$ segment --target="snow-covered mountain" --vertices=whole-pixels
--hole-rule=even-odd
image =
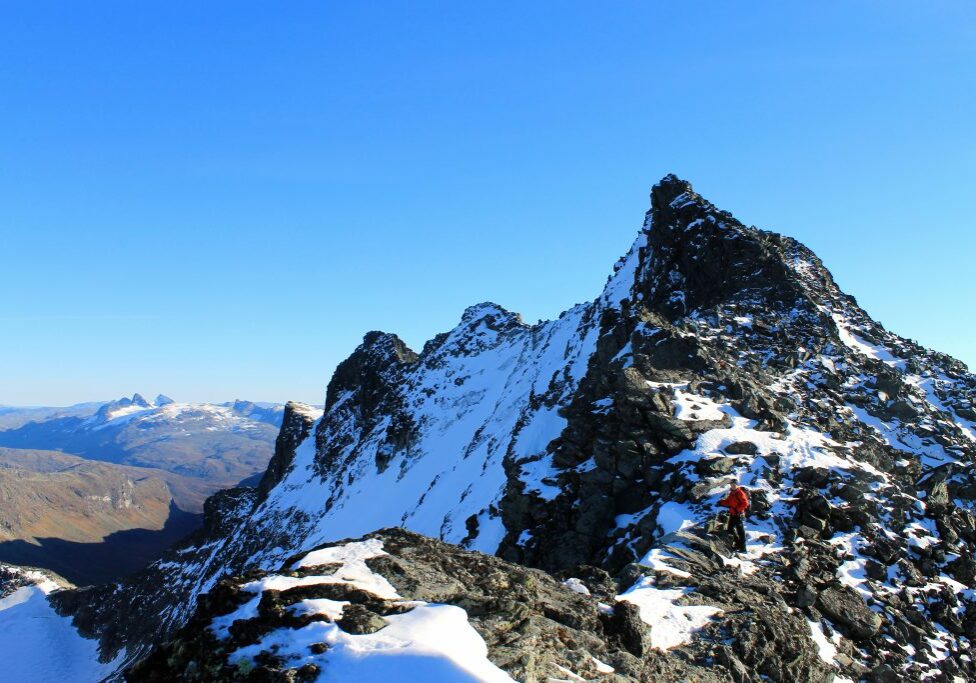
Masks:
[[[324,413],[292,402],[286,408],[274,455],[259,486],[214,495],[207,503],[205,528],[130,582],[51,597],[85,635],[100,637],[103,660],[130,664],[173,635],[185,648],[154,650],[131,674],[152,681],[153,670],[201,680],[290,676],[289,680],[968,680],[976,675],[970,639],[976,637],[976,376],[964,364],[887,331],[841,291],[816,255],[794,240],[743,225],[670,175],[651,194],[651,208],[631,249],[616,265],[602,293],[553,320],[526,325],[518,315],[487,303],[466,309],[458,327],[433,339],[418,354],[392,334],[371,331],[329,382]],[[715,524],[715,505],[733,480],[752,491],[747,554],[734,556]],[[447,622],[466,642],[454,660],[431,645],[414,658],[383,660],[399,641],[447,638]],[[544,605],[554,599],[546,579],[526,578],[525,566],[560,576],[579,609]],[[483,577],[448,547],[379,528],[401,527],[486,555],[462,555],[491,568]],[[370,678],[386,661],[401,678]],[[553,654],[546,643],[553,637],[573,656]],[[468,612],[428,612],[431,605],[452,605]]]
[[[208,482],[205,495],[234,485],[264,470],[270,457],[283,413],[283,406],[238,400],[222,404],[180,403],[160,394],[151,402],[138,394],[113,401],[79,406],[74,409],[21,409],[25,419],[18,419],[18,409],[5,407],[4,418],[11,427],[0,430],[0,446],[18,448],[61,451],[90,459],[140,467],[158,468],[184,477]],[[204,499],[197,486],[180,486],[177,481],[172,487],[177,504],[186,511],[200,512]]]
[[[87,417],[97,411],[105,402],[88,402],[61,407],[29,406],[16,406],[0,405],[0,430],[14,429],[30,422],[37,422],[55,418],[76,416]]]

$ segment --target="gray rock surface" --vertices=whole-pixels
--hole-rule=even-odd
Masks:
[[[455,605],[465,609],[469,621],[488,646],[488,659],[518,681],[536,683],[566,679],[568,671],[584,679],[611,683],[689,680],[703,681],[754,680],[760,674],[776,680],[828,681],[829,676],[807,640],[797,633],[797,619],[762,595],[769,590],[758,583],[737,587],[714,580],[702,589],[740,613],[733,622],[709,629],[701,641],[690,647],[664,652],[652,648],[636,606],[624,601],[605,608],[597,596],[574,592],[548,574],[397,529],[387,529],[368,536],[382,541],[386,555],[367,561],[371,570],[387,579],[405,600]],[[296,632],[312,621],[331,621],[325,613],[298,618],[287,607],[302,599],[319,598],[350,601],[335,624],[348,634],[373,634],[386,626],[385,617],[414,609],[411,604],[385,599],[365,591],[334,583],[313,584],[286,591],[265,590],[255,615],[232,623],[226,638],[216,637],[210,627],[214,619],[233,611],[252,597],[241,586],[268,576],[268,572],[249,572],[244,576],[224,579],[207,595],[202,596],[192,617],[172,640],[158,647],[125,674],[128,681],[241,681],[240,669],[227,660],[235,649],[261,642],[281,642],[281,633]],[[312,671],[302,658],[269,648],[254,655],[257,666],[244,677],[248,680],[301,680]],[[275,575],[292,577],[312,570],[288,570],[297,557],[286,563]],[[727,645],[729,629],[741,630],[741,644]],[[311,664],[316,672],[328,671],[328,657]],[[598,670],[597,663],[614,668],[612,673]],[[329,647],[323,642],[318,650],[324,654]],[[274,631],[278,637],[261,640]]]

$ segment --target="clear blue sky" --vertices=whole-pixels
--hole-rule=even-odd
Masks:
[[[810,3],[646,2],[137,2],[8,2],[0,7],[0,404],[58,404],[161,391],[183,400],[321,400],[332,370],[370,328],[397,332],[413,346],[454,325],[467,304],[493,300],[535,321],[594,296],[640,226],[650,186],[668,171],[687,177],[700,192],[747,223],[795,236],[819,253],[843,287],[890,329],[976,365],[976,308],[972,283],[976,250],[976,2],[843,1]]]

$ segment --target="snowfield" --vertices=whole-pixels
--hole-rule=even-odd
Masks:
[[[59,615],[49,604],[47,596],[59,586],[40,572],[21,570],[25,578],[33,582],[0,599],[0,668],[3,680],[15,683],[94,683],[113,673],[124,658],[124,652],[107,664],[99,662],[98,641],[81,637],[71,623],[71,619]]]

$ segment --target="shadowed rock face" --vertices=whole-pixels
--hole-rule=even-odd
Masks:
[[[618,669],[641,680],[695,679],[701,666],[724,680],[827,680],[832,673],[882,680],[893,670],[910,679],[944,680],[975,675],[967,651],[976,632],[976,611],[969,591],[976,577],[973,460],[976,455],[975,379],[961,363],[886,331],[840,290],[817,257],[793,239],[745,226],[696,194],[688,183],[669,175],[654,188],[643,228],[598,297],[536,326],[491,303],[470,307],[455,329],[434,338],[416,355],[393,334],[371,332],[330,382],[324,416],[314,424],[292,415],[260,495],[243,489],[216,497],[207,529],[136,579],[104,595],[75,601],[79,624],[103,637],[106,653],[124,645],[136,654],[192,617],[196,595],[216,589],[223,575],[277,570],[292,554],[397,525],[514,563],[558,573],[586,564],[618,577],[614,589],[655,588],[686,604],[720,611],[669,659],[649,658],[630,606],[614,610],[622,650],[643,652],[644,662],[681,661],[689,669]],[[747,556],[732,557],[713,519],[715,504],[733,479],[750,488],[753,503]],[[140,604],[139,619],[156,617],[155,630],[127,629],[107,619],[117,604]]]
[[[296,402],[289,402],[285,407],[282,419],[282,424],[276,440],[275,450],[270,462],[258,485],[258,494],[262,499],[266,498],[271,489],[280,482],[293,466],[295,451],[300,444],[308,438],[316,420],[320,415],[319,411],[308,410],[308,407]],[[215,514],[208,517],[215,520]]]

